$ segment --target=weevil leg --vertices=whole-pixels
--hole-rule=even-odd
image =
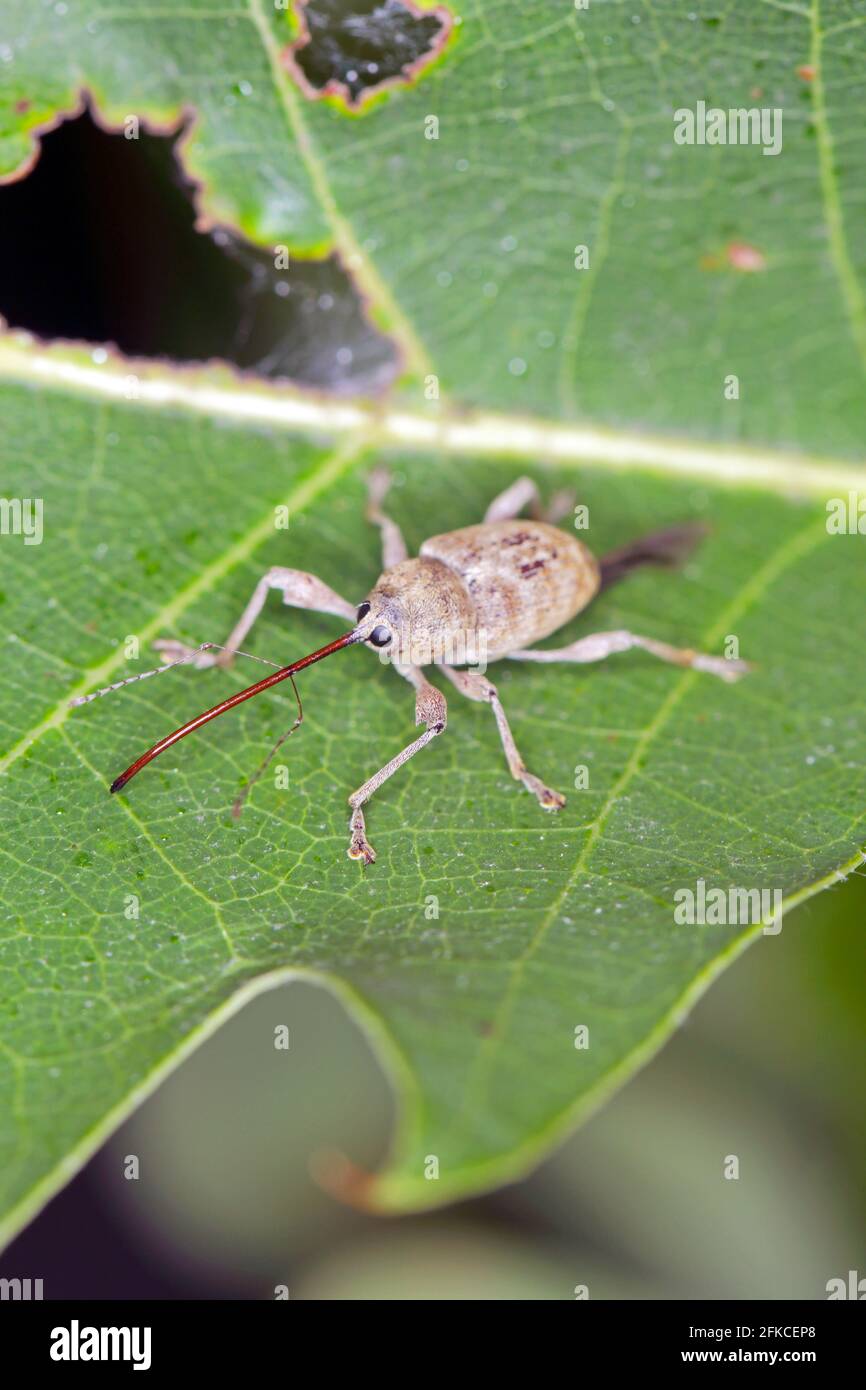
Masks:
[[[666,643],[632,633],[625,629],[589,635],[564,648],[545,650],[536,649],[508,652],[509,659],[539,662],[567,662],[588,663],[602,660],[611,655],[638,647],[669,663],[713,674],[728,682],[733,682],[752,668],[746,661],[700,653],[690,649],[676,648]]]
[[[282,592],[284,604],[307,610],[334,614],[354,623],[356,619],[356,608],[341,597],[322,581],[310,573],[281,567],[272,567],[259,581],[243,613],[225,643],[225,648],[236,649],[240,646],[264,607],[269,591],[274,590]],[[194,664],[199,669],[205,669],[214,665],[230,666],[233,658],[233,651],[200,651],[173,639],[161,639],[154,642],[153,647],[160,652],[165,663],[195,656]]]
[[[540,509],[541,501],[539,490],[534,481],[527,477],[520,477],[506,489],[491,501],[484,515],[483,522],[494,522],[516,518],[526,505],[532,504],[534,509]]]
[[[521,477],[495,498],[488,507],[483,519],[487,522],[515,519],[527,505],[535,518],[554,524],[572,511],[575,495],[570,491],[561,491],[554,494],[548,506],[544,507],[537,484],[529,477]]]
[[[541,519],[551,524],[555,524],[567,516],[573,517],[576,494],[572,489],[562,489],[553,494],[547,506],[543,511]]]
[[[442,692],[428,682],[420,668],[409,666],[395,666],[399,673],[412,683],[416,690],[416,725],[425,724],[425,731],[393,758],[348,798],[352,812],[350,821],[351,841],[347,852],[350,858],[372,863],[375,859],[375,852],[367,839],[363,806],[392,774],[445,729],[447,721],[447,703]]]
[[[537,777],[528,770],[517,748],[496,687],[484,676],[476,672],[460,670],[442,664],[439,668],[448,677],[459,691],[473,701],[488,702],[492,707],[510,772],[515,779],[521,781],[526,788],[535,795],[542,807],[547,810],[557,810],[564,806],[566,797],[548,787]]]
[[[390,488],[392,479],[389,470],[383,466],[373,470],[367,478],[368,500],[366,511],[366,519],[379,527],[382,540],[382,557],[383,569],[390,568],[408,558],[408,549],[399,526],[381,510],[381,505]]]

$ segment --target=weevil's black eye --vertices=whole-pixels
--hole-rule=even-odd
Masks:
[[[357,621],[361,621],[366,617],[370,610],[370,603],[367,601],[363,601],[359,606],[357,612]]]
[[[381,648],[388,644],[392,638],[392,633],[385,625],[380,625],[374,628],[368,639],[374,646]]]

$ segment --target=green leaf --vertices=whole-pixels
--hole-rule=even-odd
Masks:
[[[188,169],[204,184],[199,203],[206,218],[235,224],[256,240],[318,250],[333,244],[403,345],[411,368],[435,372],[462,401],[664,430],[687,429],[712,438],[759,441],[859,457],[862,446],[862,371],[866,350],[859,201],[863,163],[864,29],[835,18],[834,6],[760,5],[738,0],[710,23],[694,9],[671,6],[644,16],[627,3],[591,4],[585,13],[560,0],[538,0],[497,10],[469,0],[445,55],[411,87],[395,88],[357,116],[301,95],[280,58],[294,33],[287,13],[264,0],[229,0],[217,10],[201,0],[176,8],[135,0],[119,5],[24,6],[1,0],[7,62],[0,62],[0,173],[33,156],[33,130],[91,92],[103,117],[119,129],[130,112],[167,126],[189,109],[196,118],[183,152]],[[723,108],[764,105],[784,110],[782,153],[766,158],[758,146],[676,146],[673,111],[701,100]],[[767,261],[763,273],[738,273],[725,263],[726,246],[752,244]],[[734,410],[721,389],[728,372],[741,377],[741,402]],[[589,270],[574,270],[576,245],[590,248]],[[438,116],[439,139],[425,139],[425,117]],[[812,64],[817,75],[805,82],[797,68]]]
[[[83,86],[114,126],[130,112],[167,124],[186,106],[197,116],[183,156],[202,183],[202,213],[297,251],[335,246],[405,355],[406,375],[392,401],[343,404],[232,378],[228,371],[182,372],[0,339],[3,496],[44,498],[44,544],[3,535],[0,586],[8,655],[0,676],[4,930],[0,946],[0,1165],[4,1235],[13,1233],[180,1058],[254,992],[304,974],[338,992],[371,1036],[400,1095],[399,1127],[387,1169],[353,1194],[375,1208],[401,1210],[442,1202],[517,1177],[654,1052],[712,978],[761,928],[677,925],[673,894],[696,883],[780,890],[788,908],[861,862],[864,659],[858,633],[863,540],[828,534],[824,501],[863,482],[852,457],[863,435],[864,308],[851,228],[862,166],[855,134],[838,162],[835,133],[862,80],[862,26],[828,36],[820,8],[729,6],[718,23],[606,4],[582,14],[551,0],[497,14],[467,4],[455,37],[435,66],[355,114],[302,96],[280,61],[288,17],[263,5],[23,8],[2,1],[0,168],[13,172],[31,155],[34,130],[74,107]],[[552,488],[577,486],[596,552],[690,515],[707,519],[713,533],[683,574],[644,571],[602,597],[561,636],[621,627],[715,651],[732,635],[759,669],[733,687],[629,653],[596,667],[494,668],[525,761],[570,800],[552,819],[508,777],[490,710],[451,697],[449,730],[375,796],[368,823],[380,859],[365,872],[345,857],[348,793],[412,737],[412,692],[360,650],[304,673],[305,725],[284,752],[289,789],[263,779],[239,823],[229,813],[238,788],[293,717],[292,693],[263,696],[165,756],[119,799],[105,785],[151,740],[253,676],[179,671],[72,712],[69,698],[143,669],[152,637],[222,641],[267,565],[309,568],[354,601],[379,573],[378,539],[363,520],[363,469],[383,450],[402,479],[392,507],[414,549],[427,535],[473,522],[520,468]],[[672,110],[695,101],[740,106],[757,85],[786,113],[784,154],[674,146]],[[309,651],[340,629],[273,602],[249,639],[253,651],[276,660]],[[766,268],[745,275],[725,255],[736,241],[756,247]],[[449,399],[428,406],[422,378],[436,373]],[[277,505],[290,506],[289,534],[273,530]],[[574,270],[574,246],[586,243],[591,269]],[[141,660],[125,662],[127,636],[141,639]],[[572,791],[577,766],[589,767],[589,788]],[[424,138],[429,113],[440,117],[439,141]],[[723,395],[728,374],[740,378],[739,400]],[[424,1178],[428,1155],[439,1158],[439,1181]],[[123,399],[133,369],[140,399]],[[784,930],[759,948],[784,950]]]

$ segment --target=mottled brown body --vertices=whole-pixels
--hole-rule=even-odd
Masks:
[[[576,537],[552,525],[536,520],[511,519],[478,524],[424,540],[417,559],[406,559],[385,571],[365,600],[371,605],[365,624],[386,624],[403,650],[411,643],[417,652],[419,636],[427,637],[433,653],[445,643],[457,651],[468,630],[483,634],[488,661],[541,640],[569,621],[589,603],[600,587],[600,567],[595,557]],[[416,664],[431,665],[436,656],[421,656]]]

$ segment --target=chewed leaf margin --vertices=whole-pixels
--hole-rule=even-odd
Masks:
[[[313,40],[308,13],[315,0],[295,0],[291,26],[296,37],[282,52],[282,61],[304,95],[310,100],[323,101],[346,115],[355,117],[367,114],[393,91],[414,86],[427,72],[441,61],[459,31],[459,22],[450,9],[434,0],[390,0],[415,18],[434,17],[440,26],[429,47],[420,53],[412,63],[401,67],[400,71],[386,78],[362,87],[357,97],[353,98],[351,88],[346,82],[333,77],[321,86],[312,85],[303,65],[304,56]]]

